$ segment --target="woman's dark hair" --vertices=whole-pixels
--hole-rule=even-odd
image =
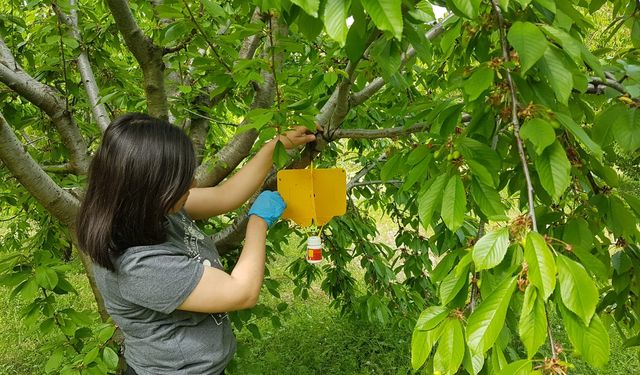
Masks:
[[[115,119],[106,130],[101,144],[91,163],[87,190],[77,218],[77,235],[79,247],[91,257],[94,262],[114,272],[113,258],[121,256],[128,247],[161,243],[166,240],[165,217],[192,185],[196,164],[192,143],[182,130],[165,121],[141,113],[130,113]]]

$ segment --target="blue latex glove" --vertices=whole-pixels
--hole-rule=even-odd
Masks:
[[[279,193],[272,191],[262,191],[254,202],[249,211],[249,215],[255,215],[263,219],[267,223],[269,227],[276,221],[278,220],[284,211],[286,205]]]

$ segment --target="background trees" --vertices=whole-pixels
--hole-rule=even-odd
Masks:
[[[110,119],[125,111],[146,111],[183,127],[194,141],[201,163],[196,177],[200,186],[222,182],[258,146],[292,123],[324,128],[316,144],[292,156],[279,147],[274,158],[277,168],[344,165],[350,170],[349,213],[323,228],[327,261],[321,269],[295,259],[289,267],[302,298],[316,279],[342,312],[375,321],[412,325],[422,309],[412,339],[412,365],[425,371],[484,373],[529,373],[533,367],[556,374],[566,370],[565,353],[578,352],[595,367],[607,363],[609,343],[606,327],[614,323],[631,346],[638,344],[638,221],[640,206],[635,183],[640,133],[636,112],[640,92],[636,46],[640,43],[637,2],[593,0],[450,0],[436,2],[450,13],[437,21],[429,1],[369,0],[160,1],[48,2],[11,0],[0,5],[0,70],[1,94],[0,152],[5,225],[0,273],[15,297],[32,301],[25,311],[25,321],[45,332],[61,329],[66,341],[52,352],[46,371],[103,373],[117,365],[112,325],[89,329],[87,313],[59,307],[58,296],[75,291],[65,276],[70,258],[83,256],[72,249],[74,218],[91,154]],[[239,246],[247,217],[242,211],[202,224],[226,254]],[[557,348],[548,325],[548,315],[560,315],[573,348]],[[272,229],[270,250],[276,254],[294,229],[282,222]],[[379,214],[397,225],[392,242],[376,241]],[[355,259],[363,270],[367,288],[360,288],[349,266]],[[234,316],[236,326],[252,329],[249,311]],[[265,288],[277,296],[278,282],[267,277]],[[277,312],[257,308],[253,313],[272,317]],[[97,292],[98,311],[106,318]],[[272,176],[264,187],[276,187]]]

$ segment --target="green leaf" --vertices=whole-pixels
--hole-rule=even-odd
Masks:
[[[476,100],[483,92],[492,86],[494,77],[494,70],[486,66],[482,66],[474,71],[474,72],[465,82],[464,80],[463,88],[469,97],[469,100],[472,101]]]
[[[93,348],[85,355],[83,359],[83,363],[85,366],[91,364],[89,363],[93,363],[98,356],[99,354],[99,349],[101,349],[97,346]]]
[[[466,18],[475,18],[477,15],[480,1],[476,0],[450,0],[457,10],[459,10]]]
[[[540,118],[533,118],[524,123],[520,129],[520,135],[521,139],[530,141],[535,147],[535,151],[539,155],[549,146],[555,142],[556,137],[555,131],[548,121]]]
[[[274,112],[267,109],[257,108],[247,113],[243,121],[243,123],[236,131],[237,134],[247,131],[251,129],[260,129],[268,123],[273,119]]]
[[[601,159],[603,155],[603,151],[601,147],[591,139],[591,137],[586,133],[584,129],[580,126],[569,116],[565,114],[561,113],[555,113],[556,117],[563,126],[581,143],[585,146],[587,151],[594,156],[599,159]]]
[[[563,57],[557,48],[553,47],[554,48],[548,48],[544,53],[544,57],[540,65],[543,73],[553,90],[558,101],[564,105],[568,105],[568,101],[573,87],[573,79],[572,72],[565,65]]]
[[[438,326],[436,329],[428,331],[414,330],[412,334],[411,351],[411,360],[413,369],[417,371],[424,363],[430,354],[433,347],[439,339],[441,331],[441,326]]]
[[[569,338],[574,347],[574,351],[583,356],[584,360],[592,366],[601,368],[609,361],[610,351],[610,339],[606,328],[598,315],[594,315],[591,321],[587,326],[581,319],[572,313],[563,305],[559,304],[560,309],[566,331]]]
[[[383,77],[386,80],[390,80],[398,71],[402,64],[402,53],[397,44],[392,40],[379,40],[371,49],[371,55],[381,68]]]
[[[210,0],[204,0],[203,3],[205,9],[210,15],[214,17],[221,18],[228,17],[228,16],[224,10],[216,1]]]
[[[401,153],[396,153],[387,160],[383,166],[380,171],[380,176],[381,180],[385,182],[398,175],[401,171],[401,166],[403,165],[404,159]]]
[[[463,224],[466,207],[466,196],[463,183],[462,182],[459,175],[453,175],[450,179],[445,188],[443,195],[441,212],[442,218],[446,226],[452,231],[458,230]]]
[[[415,327],[416,330],[421,330],[425,331],[434,329],[437,326],[449,315],[450,311],[451,310],[444,306],[431,306],[424,310],[419,317]]]
[[[403,28],[403,21],[401,9],[401,1],[393,0],[361,0],[362,5],[373,21],[380,30],[391,32],[397,40],[401,40]]]
[[[446,180],[446,174],[442,174],[433,180],[423,194],[419,197],[418,206],[418,212],[423,228],[427,229],[431,223],[434,211],[441,201]]]
[[[445,374],[455,374],[460,366],[462,362],[465,352],[464,338],[460,321],[456,319],[448,319],[443,325],[442,330],[438,344],[438,347],[434,356],[434,370],[438,371],[438,370]]]
[[[623,192],[621,192],[621,195],[634,212],[639,219],[640,217],[640,199],[637,197],[631,194]]]
[[[465,137],[456,142],[456,147],[464,158],[472,173],[480,179],[484,184],[494,187],[498,186],[499,178],[499,174],[501,170],[502,164],[500,156],[488,146],[474,139]]]
[[[531,2],[531,0],[516,0],[521,6],[523,9],[527,7]]]
[[[541,184],[544,188],[552,197],[556,201],[559,199],[570,184],[571,180],[570,172],[571,170],[571,165],[561,144],[557,141],[550,146],[536,159],[535,164]]]
[[[351,1],[352,0],[327,0],[324,11],[324,24],[328,35],[339,43],[342,48],[345,44],[348,30],[346,22]]]
[[[466,371],[470,374],[477,375],[481,371],[484,366],[485,360],[483,353],[473,353],[469,350],[465,350],[465,356],[463,360],[463,365]]]
[[[617,118],[611,125],[614,138],[623,150],[632,153],[636,151],[640,146],[640,115],[637,109],[632,109],[626,108],[626,111],[622,111],[627,115]]]
[[[547,9],[553,13],[556,13],[556,7],[555,0],[536,0],[534,1]]]
[[[318,17],[318,12],[320,4],[320,0],[291,0],[291,2],[299,6],[309,15],[316,18]]]
[[[532,368],[532,364],[531,360],[522,359],[509,364],[501,369],[497,375],[530,375]]]
[[[492,347],[505,324],[505,319],[510,300],[516,285],[516,277],[512,277],[504,279],[489,296],[479,304],[477,308],[469,317],[467,327],[467,342],[472,353],[484,353]]]
[[[171,44],[188,35],[192,28],[190,24],[189,24],[184,21],[178,21],[168,26],[164,35],[163,42],[165,44]]]
[[[538,232],[529,232],[525,238],[524,251],[524,256],[528,266],[528,279],[541,293],[543,301],[546,301],[553,292],[556,284],[556,266],[553,255],[544,238]]]
[[[566,223],[563,233],[563,241],[569,244],[573,247],[573,252],[587,269],[594,274],[601,280],[607,280],[609,276],[609,270],[602,261],[595,256],[591,254],[590,250],[593,248],[594,237],[590,230],[587,222],[582,218],[573,218]]]
[[[528,70],[539,60],[544,56],[548,43],[543,33],[539,30],[537,26],[528,22],[516,21],[511,27],[507,37],[510,44],[515,48],[519,55],[521,62],[521,74],[525,75]]]
[[[581,318],[585,325],[588,325],[594,315],[597,304],[599,300],[599,292],[592,279],[591,279],[582,265],[562,255],[558,255],[557,259],[558,269],[558,277],[560,285],[560,295],[565,306],[571,311]]]
[[[103,350],[103,360],[108,368],[114,370],[118,367],[118,363],[119,359],[118,356],[114,350],[109,347],[105,347]]]
[[[478,240],[478,241],[474,246],[472,254],[474,262],[476,266],[476,271],[479,271],[492,268],[498,265],[503,259],[509,246],[509,230],[505,227],[488,233]]]
[[[568,33],[560,29],[554,27],[550,25],[543,25],[542,29],[563,47],[563,49],[572,59],[577,65],[581,65],[583,61],[582,58],[582,50],[581,43]]]
[[[505,213],[505,206],[503,205],[501,197],[496,189],[483,183],[483,182],[478,181],[474,178],[471,183],[471,194],[475,202],[483,214],[490,220],[502,221],[508,219]]]
[[[323,28],[323,22],[319,19],[311,16],[303,12],[299,16],[296,22],[298,25],[300,31],[307,39],[312,41],[316,39],[322,30]]]
[[[58,283],[58,276],[56,272],[52,269],[45,266],[41,266],[36,268],[35,273],[35,278],[38,285],[46,289],[51,290],[55,288]]]
[[[545,302],[535,286],[531,284],[527,287],[525,291],[522,309],[519,324],[519,335],[527,351],[528,358],[532,358],[537,352],[539,348],[544,342],[547,336],[547,318],[545,308]]]
[[[285,166],[289,160],[289,156],[286,151],[286,149],[283,143],[282,143],[279,139],[275,146],[275,148],[273,154],[273,161],[277,168],[281,168]]]
[[[592,130],[592,135],[594,140],[603,147],[607,146],[614,140],[613,131],[613,124],[621,118],[627,118],[627,110],[626,106],[620,103],[615,103],[612,105],[607,107],[599,113],[595,120]]]
[[[459,273],[457,268],[454,268],[442,281],[439,286],[439,294],[440,300],[442,305],[446,305],[454,300],[454,299],[462,289],[468,280],[468,275],[466,272],[462,274]]]
[[[64,352],[63,348],[57,348],[49,358],[46,363],[45,366],[45,373],[49,373],[53,372],[59,368],[62,362],[64,354]]]

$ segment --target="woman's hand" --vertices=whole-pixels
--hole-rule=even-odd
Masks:
[[[250,215],[254,215],[259,217],[265,221],[269,227],[280,218],[286,207],[286,205],[279,193],[274,191],[264,191],[258,195],[258,196],[251,207],[248,213]]]
[[[286,149],[291,149],[310,142],[314,141],[317,137],[313,134],[311,134],[307,128],[303,126],[297,126],[290,130],[286,131],[284,134],[280,135],[276,139],[282,142]]]

